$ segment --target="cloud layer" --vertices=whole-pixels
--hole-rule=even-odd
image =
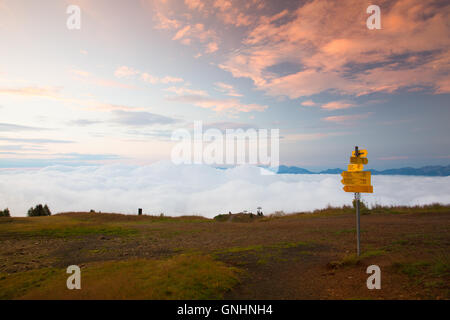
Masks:
[[[176,166],[165,161],[146,166],[113,165],[94,167],[76,167],[54,166],[35,171],[25,170],[0,170],[0,208],[9,207],[13,216],[24,216],[28,208],[39,203],[47,203],[54,213],[72,211],[88,211],[92,209],[104,212],[118,212],[135,214],[140,206],[147,214],[158,214],[162,212],[168,215],[198,214],[209,217],[230,211],[237,212],[244,210],[255,211],[257,206],[261,206],[266,213],[282,210],[286,212],[303,211],[326,207],[328,205],[339,206],[351,203],[353,195],[342,191],[341,179],[340,175],[261,175],[259,168],[250,166],[224,170],[217,169],[206,166]],[[373,176],[373,182],[375,194],[362,196],[369,204],[400,205],[428,204],[433,202],[450,203],[450,177]]]

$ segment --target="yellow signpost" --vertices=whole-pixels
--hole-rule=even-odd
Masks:
[[[341,173],[343,180],[340,181],[344,184],[343,190],[347,192],[360,193],[373,193],[373,188],[371,185],[371,171],[363,171],[364,165],[368,163],[367,154],[367,150],[363,150],[359,151],[357,147],[355,147],[355,151],[352,152],[352,156],[349,161],[351,162],[348,166],[348,170]]]
[[[356,157],[352,156],[350,159],[350,163],[353,164],[362,164],[364,165],[368,163],[368,159],[364,157]]]
[[[370,186],[371,184],[371,179],[369,178],[358,179],[356,178],[345,178],[341,180],[341,184],[342,183],[347,186],[353,185],[362,186]]]
[[[370,178],[371,176],[371,172],[369,171],[365,171],[353,172],[343,171],[340,175],[344,178],[361,179],[366,178]]]
[[[362,171],[363,169],[363,164],[349,164],[348,166],[348,170],[349,172],[353,172]]]
[[[343,190],[347,192],[360,193],[373,193],[373,186],[369,185],[347,185],[349,186],[344,186]]]
[[[345,171],[340,175],[344,178],[340,181],[346,186],[370,186],[371,184],[371,172],[367,171],[349,172]],[[345,186],[344,188],[345,191],[350,192],[350,191],[345,190]]]
[[[348,171],[343,171],[340,175],[344,178],[340,181],[344,185],[343,190],[346,192],[351,192],[355,194],[356,209],[357,229],[357,255],[360,256],[360,193],[373,193],[373,187],[371,184],[371,171],[363,171],[364,165],[368,164],[367,154],[367,150],[359,150],[357,146],[356,146],[354,151],[352,151],[352,155],[350,158],[350,163],[348,166]]]

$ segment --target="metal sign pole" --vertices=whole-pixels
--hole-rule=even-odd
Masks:
[[[360,256],[360,193],[355,193],[356,211],[356,215],[357,233],[357,256]]]
[[[360,256],[360,194],[358,191],[356,194],[355,192],[356,211],[356,221],[357,227],[356,225],[357,233],[357,256]],[[359,157],[359,155],[360,155],[358,146],[355,146],[355,157]]]
[[[368,163],[367,156],[367,150],[359,150],[358,146],[355,146],[355,149],[352,153],[348,167],[348,171],[344,171],[340,174],[343,177],[342,184],[344,184],[343,190],[346,192],[350,192],[354,193],[354,204],[356,211],[356,220],[357,242],[357,256],[360,256],[361,252],[360,243],[360,213],[361,205],[361,193],[373,193],[373,187],[371,184],[371,171],[363,171],[364,165]]]

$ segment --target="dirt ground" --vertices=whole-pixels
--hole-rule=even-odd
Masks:
[[[242,270],[239,284],[224,294],[225,299],[450,299],[449,251],[450,247],[450,206],[444,210],[413,210],[409,213],[389,214],[370,214],[361,216],[361,237],[362,257],[356,257],[355,214],[308,214],[271,218],[255,219],[250,222],[222,222],[196,217],[176,219],[140,216],[113,215],[93,213],[74,213],[42,218],[0,218],[0,274],[7,275],[48,267],[63,268],[74,264],[82,267],[87,264],[102,261],[130,260],[134,258],[163,259],[182,253],[207,254],[219,261]],[[369,265],[378,265],[381,270],[381,290],[369,290],[365,284],[369,275],[365,272]]]

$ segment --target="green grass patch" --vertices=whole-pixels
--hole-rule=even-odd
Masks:
[[[444,205],[436,203],[434,204],[418,206],[388,206],[376,205],[370,208],[361,208],[361,215],[378,214],[397,214],[420,213],[446,213],[450,212],[450,205]],[[265,217],[260,221],[268,221],[276,219],[303,218],[320,218],[350,214],[355,214],[355,209],[353,206],[345,205],[342,207],[335,207],[329,206],[325,208],[307,212],[300,212],[284,214],[273,213]]]
[[[31,290],[38,288],[43,284],[47,282],[56,277],[62,271],[57,269],[51,268],[46,268],[42,269],[34,270],[18,273],[8,274],[4,273],[0,273],[0,300],[8,300],[23,296],[25,294]]]
[[[81,269],[81,290],[68,290],[66,286],[67,275],[64,269],[44,269],[24,272],[0,277],[1,299],[156,299],[222,299],[224,293],[234,287],[238,283],[241,270],[228,266],[205,255],[191,255],[181,254],[165,260],[145,259],[122,261],[112,261],[90,264]]]
[[[262,245],[252,245],[254,246],[240,247],[233,247],[225,249],[220,251],[220,253],[236,253],[252,251],[260,251],[264,248],[263,247]]]
[[[282,249],[295,248],[301,246],[307,246],[308,244],[307,242],[299,241],[297,242],[283,242],[267,246],[267,247],[275,249]]]
[[[406,239],[402,239],[400,240],[394,241],[393,240],[392,245],[396,246],[394,245],[404,246],[412,244],[409,242],[411,241]]]
[[[300,246],[304,246],[309,245],[305,242],[300,241],[298,242],[282,242],[264,246],[262,245],[255,245],[243,247],[233,247],[225,249],[219,250],[217,253],[221,254],[230,253],[255,252],[262,251],[265,249],[282,249],[295,248]]]
[[[410,277],[415,277],[426,276],[442,278],[450,278],[450,260],[449,255],[443,254],[435,257],[433,260],[429,261],[402,262],[396,262],[392,264],[392,268],[397,272],[407,275]]]
[[[190,229],[184,230],[186,229],[180,230],[173,230],[163,229],[159,229],[158,232],[158,237],[166,239],[170,239],[186,235],[193,235],[201,233],[204,230],[198,229]]]
[[[442,212],[449,212],[450,206],[448,205],[444,205],[437,203],[432,204],[428,205],[404,206],[388,206],[376,205],[371,208],[369,212],[376,214],[396,214],[415,213],[419,213]]]
[[[60,229],[53,228],[43,229],[30,232],[26,232],[23,234],[27,236],[50,237],[57,238],[74,237],[88,235],[95,235],[118,236],[128,236],[133,235],[138,233],[138,230],[119,227],[112,227],[104,226],[106,227],[90,226],[74,226]]]
[[[128,236],[137,234],[139,230],[129,227],[124,227],[116,221],[112,221],[108,223],[103,223],[92,221],[89,219],[82,221],[74,219],[69,216],[60,215],[59,216],[21,218],[13,218],[12,222],[5,224],[0,224],[0,236],[11,237],[46,237],[55,238],[76,237],[88,235],[123,236]]]
[[[436,259],[432,266],[432,271],[433,275],[441,277],[450,277],[450,262],[448,256],[445,258],[439,259],[441,258]]]
[[[338,268],[342,267],[358,265],[361,261],[367,258],[384,255],[387,252],[383,250],[366,250],[359,256],[355,255],[357,254],[352,254],[344,256],[341,260],[337,261],[333,261],[328,264],[330,268]]]
[[[428,268],[431,264],[428,262],[421,261],[417,262],[396,262],[392,264],[393,269],[397,272],[404,274],[410,277],[416,277],[425,274]]]
[[[170,217],[162,216],[141,216],[117,214],[89,213],[65,213],[47,217],[12,218],[2,219],[6,223],[0,223],[0,237],[54,237],[58,238],[82,236],[95,234],[109,236],[129,236],[137,234],[142,230],[146,230],[145,225],[164,223],[180,223],[184,224],[197,223],[212,222],[212,220],[197,216]],[[168,237],[176,236],[176,234],[167,234]],[[197,230],[187,231],[194,233],[201,231]]]
[[[119,227],[85,226],[69,226],[71,227],[57,228],[56,227],[50,228],[46,228],[27,231],[17,231],[11,232],[15,235],[27,237],[45,237],[56,238],[77,237],[89,235],[121,236],[128,236],[133,235],[138,233],[138,230]]]

